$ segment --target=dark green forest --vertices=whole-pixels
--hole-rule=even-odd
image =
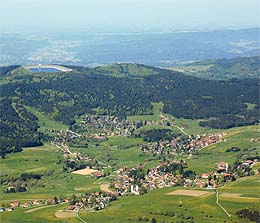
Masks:
[[[38,125],[38,119],[26,110],[24,106],[30,106],[44,113],[51,118],[62,122],[70,126],[75,123],[75,119],[81,115],[96,112],[92,109],[98,109],[105,115],[114,115],[124,119],[127,115],[152,114],[152,102],[164,102],[163,112],[173,115],[177,118],[204,119],[199,125],[215,128],[227,128],[258,123],[259,119],[259,79],[254,78],[225,80],[220,81],[208,80],[184,75],[178,72],[141,65],[129,64],[116,64],[114,65],[94,68],[74,67],[72,72],[51,74],[45,73],[34,73],[27,71],[18,72],[20,68],[12,73],[13,67],[5,67],[3,73],[1,80],[1,151],[8,152],[18,151],[21,147],[41,144],[41,138],[37,131]]]
[[[37,117],[28,112],[23,106],[17,105],[12,104],[11,100],[3,97],[0,101],[0,118],[1,116],[0,125],[0,154],[3,158],[6,153],[17,152],[21,151],[23,147],[33,146],[37,146],[42,145],[40,138],[40,133],[37,132],[38,126],[38,121]]]
[[[13,65],[11,66],[6,66],[0,67],[0,77],[5,76],[8,74],[12,73],[10,72],[17,68],[21,66],[17,65]]]

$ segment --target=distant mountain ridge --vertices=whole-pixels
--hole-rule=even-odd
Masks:
[[[65,37],[62,35],[36,35],[2,34],[1,39],[0,52],[2,52],[0,59],[0,65],[17,64],[52,64],[57,63],[62,64],[96,66],[104,64],[119,63],[135,63],[166,67],[175,65],[181,62],[223,58],[230,58],[250,56],[255,56],[259,55],[260,45],[259,37],[260,27],[255,28],[236,30],[221,30],[197,32],[187,32],[155,34],[117,35],[94,35],[74,33]]]
[[[260,78],[260,56],[255,56],[253,57],[241,57],[229,59],[223,58],[224,59],[211,60],[201,61],[187,64],[184,66],[179,66],[173,67],[170,69],[183,72],[188,75],[195,76],[201,78],[219,80],[231,79],[235,78],[239,79],[248,78]]]

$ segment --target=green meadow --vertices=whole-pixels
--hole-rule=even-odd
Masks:
[[[71,147],[71,151],[78,151],[86,154],[105,164],[112,167],[116,170],[117,169],[125,166],[129,166],[133,167],[141,163],[147,166],[151,167],[151,163],[157,165],[159,161],[154,157],[150,154],[142,152],[139,147],[144,141],[140,138],[134,138],[119,136],[112,136],[114,137],[109,137],[107,141],[102,142],[98,143],[89,143],[88,148]]]
[[[253,175],[255,176],[245,177],[241,178],[237,180],[231,184],[229,184],[219,189],[220,194],[223,193],[235,193],[240,194],[242,200],[247,197],[258,198],[260,203],[260,180],[259,175]]]
[[[198,72],[203,71],[208,71],[209,69],[212,65],[188,65],[184,66],[177,66],[171,67],[168,69],[181,72],[190,73]]]
[[[255,142],[251,142],[251,139],[259,137],[259,132],[260,126],[256,125],[254,126],[240,127],[222,131],[228,134],[224,137],[226,141],[215,144],[209,146],[205,148],[196,154],[192,156],[192,158],[188,160],[189,169],[193,170],[197,173],[203,173],[211,171],[216,169],[216,164],[222,161],[227,162],[231,164],[235,161],[237,156],[245,149],[251,148],[251,150],[243,153],[250,155],[259,155],[260,151],[260,144]],[[241,148],[241,151],[237,152],[226,152],[226,150],[233,147]]]
[[[55,196],[70,196],[73,194],[79,194],[79,193],[99,188],[99,186],[94,184],[96,178],[69,173],[62,172],[62,164],[58,161],[63,159],[62,153],[57,153],[55,147],[51,145],[45,145],[45,146],[29,148],[24,149],[22,152],[8,155],[5,160],[1,160],[0,167],[1,172],[1,176],[16,177],[22,173],[29,172],[44,174],[41,180],[34,186],[30,187],[28,191],[19,193],[4,193],[4,189],[2,186],[0,192],[1,201],[17,199],[21,200],[24,199],[31,199],[52,198]]]
[[[111,206],[102,211],[93,213],[81,213],[85,220],[96,223],[101,221],[105,218],[107,223],[122,222],[138,222],[138,219],[147,218],[151,221],[152,217],[160,221],[158,222],[179,222],[177,221],[184,217],[187,222],[190,222],[188,216],[193,217],[194,222],[210,222],[214,223],[219,222],[248,222],[244,220],[240,220],[235,216],[235,212],[240,209],[259,204],[259,176],[252,176],[248,177],[242,178],[237,181],[230,183],[226,186],[218,190],[221,193],[231,193],[251,194],[254,199],[246,198],[220,198],[219,202],[223,205],[232,216],[232,218],[229,218],[220,207],[216,205],[216,198],[215,191],[211,190],[206,190],[210,194],[197,197],[178,195],[168,195],[168,193],[181,188],[169,188],[152,191],[142,196],[134,197],[136,196],[125,197],[113,202]],[[172,217],[161,215],[159,213],[168,211],[176,214]],[[182,207],[179,207],[180,202],[182,202]],[[140,222],[146,222],[141,220]]]
[[[182,219],[185,222],[197,222],[201,223],[242,222],[250,222],[248,221],[239,219],[234,213],[239,209],[257,205],[259,200],[257,194],[255,193],[255,199],[245,198],[222,198],[221,196],[219,201],[232,216],[230,219],[216,203],[216,196],[214,190],[208,190],[208,194],[197,197],[178,195],[168,195],[168,193],[181,188],[174,188],[168,188],[151,191],[142,196],[133,196],[123,197],[111,203],[111,205],[102,211],[94,212],[80,212],[80,216],[87,222],[99,223],[104,221],[108,223],[141,222],[150,222],[153,218],[157,220],[157,222],[180,222]],[[58,210],[64,209],[67,205],[59,205],[42,209],[29,213],[24,213],[27,209],[18,208],[12,213],[5,212],[0,215],[2,220],[7,223],[12,222],[17,223],[31,221],[46,223],[44,222],[81,222],[77,219],[73,218],[57,219],[54,214]],[[257,176],[253,176],[242,178],[235,182],[230,183],[219,190],[220,194],[232,191],[232,193],[252,193],[257,190]],[[166,212],[174,213],[174,216],[166,216]],[[183,206],[180,206],[180,201]]]
[[[60,122],[56,121],[55,121],[51,119],[47,116],[41,112],[40,112],[35,109],[31,107],[26,106],[26,109],[33,114],[39,119],[39,127],[40,125],[39,131],[44,132],[46,131],[44,130],[49,130],[53,129],[60,130],[65,130],[69,127]]]
[[[161,102],[157,103],[151,103],[153,108],[152,111],[153,114],[151,115],[145,115],[131,116],[127,116],[127,120],[132,121],[157,121],[161,120],[159,118],[160,111],[161,113],[163,109],[163,103]]]

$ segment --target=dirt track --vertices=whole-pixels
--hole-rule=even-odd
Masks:
[[[55,205],[44,205],[46,206],[37,207],[26,211],[23,213],[30,213],[41,209],[48,208],[53,206],[57,206]]]

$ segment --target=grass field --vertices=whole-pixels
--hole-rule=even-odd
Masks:
[[[173,120],[174,124],[174,126],[170,127],[164,125],[160,125],[156,124],[142,127],[141,128],[136,130],[136,133],[140,132],[140,130],[159,129],[171,129],[175,132],[182,133],[176,126],[180,127],[184,127],[184,131],[188,134],[192,135],[208,133],[220,132],[224,130],[207,128],[199,126],[199,122],[203,120],[195,120],[180,118],[176,118],[168,114],[164,114],[164,116],[168,117]],[[159,116],[163,111],[163,103],[159,102],[161,103],[152,103],[153,109],[153,115],[145,115],[131,116],[127,116],[127,120],[132,121],[160,121],[160,117]]]
[[[51,206],[47,208],[41,209],[38,210],[30,213],[23,213],[28,209],[26,208],[18,208],[13,211],[15,212],[8,212],[0,213],[0,221],[4,223],[25,223],[29,222],[38,223],[46,223],[50,222],[61,223],[77,223],[81,222],[76,218],[74,217],[72,218],[60,219],[54,216],[56,211],[64,209],[67,205],[58,205],[56,206]]]
[[[259,199],[259,203],[260,201],[260,179],[259,175],[254,175],[256,176],[245,177],[241,178],[234,182],[219,189],[220,196],[221,194],[222,193],[235,193],[240,194],[240,197],[250,197]]]
[[[210,65],[195,65],[177,66],[171,67],[168,69],[175,71],[181,72],[185,74],[186,75],[202,78],[203,78],[207,79],[212,78],[212,74],[209,72],[210,68],[214,65],[208,64]]]
[[[207,128],[199,126],[199,122],[202,120],[195,120],[180,118],[174,118],[174,122],[176,126],[184,126],[184,130],[187,134],[192,135],[210,133],[218,132],[222,132],[224,130],[218,129]]]
[[[30,172],[47,174],[49,172],[53,173],[49,175],[44,175],[42,180],[40,181],[41,183],[29,188],[29,191],[20,193],[3,193],[4,188],[1,186],[0,193],[1,201],[8,200],[19,199],[52,198],[55,196],[69,196],[75,193],[76,194],[82,191],[86,191],[99,188],[99,186],[94,184],[95,180],[93,177],[84,176],[70,173],[66,173],[62,172],[62,165],[57,162],[59,159],[63,159],[62,155],[56,152],[56,148],[50,145],[45,145],[45,146],[34,148],[27,148],[22,152],[8,155],[5,160],[1,160],[0,167],[1,172],[0,172],[2,176],[8,175],[10,177],[16,177],[25,172]]]
[[[189,218],[193,217],[194,222],[205,223],[239,222],[243,223],[248,221],[238,219],[235,215],[236,211],[243,208],[253,206],[258,204],[257,200],[243,199],[243,203],[240,198],[224,198],[220,197],[220,203],[233,215],[231,220],[215,203],[216,199],[214,191],[206,191],[211,192],[209,195],[196,197],[179,195],[170,196],[166,193],[182,189],[177,187],[178,188],[169,188],[152,191],[142,196],[135,196],[123,197],[116,201],[111,203],[111,206],[99,212],[81,212],[80,215],[86,222],[97,223],[104,222],[105,218],[107,223],[142,222],[147,222],[139,219],[148,219],[150,223],[152,218],[157,219],[157,222],[177,222],[184,218]],[[67,218],[59,219],[55,217],[56,210],[61,210],[66,206],[62,205],[56,206],[38,210],[30,213],[24,214],[25,209],[17,208],[14,213],[0,213],[1,219],[3,222],[12,223],[33,222],[40,222],[44,223],[49,222],[80,222],[74,218]],[[243,178],[220,189],[219,188],[220,193],[235,191],[241,192],[245,194],[252,193],[256,190],[258,185],[255,184],[258,179],[257,176]],[[175,216],[172,217],[161,214],[168,212],[174,212]],[[182,206],[179,207],[180,202],[182,202]]]
[[[201,71],[205,71],[210,70],[208,69],[212,66],[210,65],[188,65],[186,66],[178,66],[170,67],[169,69],[176,71],[187,73],[192,73]]]
[[[241,127],[225,130],[227,134],[225,137],[226,141],[211,145],[202,150],[197,154],[192,156],[192,159],[188,160],[189,168],[196,171],[196,173],[203,173],[211,171],[216,169],[216,165],[221,161],[227,162],[231,164],[236,160],[236,156],[241,152],[224,152],[229,148],[236,147],[240,148],[242,153],[243,149],[251,148],[255,148],[255,150],[252,150],[248,153],[255,155],[260,153],[260,144],[255,142],[251,142],[251,138],[256,138],[260,135],[258,131],[260,128],[259,124],[254,126]]]
[[[144,141],[140,138],[135,138],[119,136],[108,137],[108,141],[97,143],[89,143],[88,148],[71,147],[71,151],[78,151],[86,154],[96,159],[102,163],[106,163],[107,166],[111,166],[115,169],[117,169],[125,166],[129,166],[133,167],[141,163],[143,163],[148,169],[152,165],[156,165],[159,161],[154,157],[150,154],[142,152],[139,147]]]
[[[61,130],[65,130],[69,127],[60,122],[55,121],[46,116],[41,112],[40,112],[33,108],[27,106],[26,109],[33,114],[39,119],[39,124],[40,128],[38,129],[42,132],[45,132],[45,130],[52,129]]]
[[[144,217],[151,219],[154,218],[158,220],[168,222],[177,222],[177,218],[179,221],[181,215],[188,215],[193,216],[195,222],[210,222],[214,223],[223,222],[247,222],[244,220],[240,220],[235,216],[235,212],[240,209],[251,206],[257,205],[260,201],[249,199],[243,199],[242,201],[238,198],[220,198],[220,203],[232,214],[233,218],[231,220],[215,203],[216,199],[214,191],[205,191],[207,192],[212,192],[206,196],[201,196],[197,197],[178,195],[171,196],[167,193],[172,192],[173,188],[169,188],[152,191],[145,195],[140,197],[126,197],[112,203],[112,206],[100,212],[94,213],[82,213],[82,214],[88,222],[100,222],[105,218],[107,223],[114,222],[129,222],[128,218],[133,219],[137,222],[137,219]],[[243,194],[251,194],[258,198],[257,190],[259,193],[259,176],[248,177],[242,178],[235,182],[233,182],[219,190],[220,194],[226,192],[240,192]],[[178,217],[171,217],[158,215],[159,212],[173,211]],[[181,200],[183,207],[178,207]],[[174,188],[175,192],[181,189],[180,188]]]
[[[197,197],[178,195],[171,196],[166,193],[172,192],[172,188],[150,191],[148,194],[140,197],[126,197],[112,203],[110,207],[100,212],[92,213],[82,213],[81,216],[86,220],[93,223],[102,222],[102,219],[106,219],[106,222],[138,222],[138,219],[148,218],[150,223],[152,217],[160,221],[158,222],[175,222],[180,221],[183,217],[188,218],[188,216],[193,217],[195,222],[213,223],[228,222],[247,222],[239,220],[235,215],[236,210],[246,207],[256,205],[257,201],[247,200],[245,202],[232,198],[221,199],[220,201],[223,205],[232,214],[233,218],[231,220],[216,204],[215,192],[206,196]],[[176,213],[174,217],[171,217],[158,214],[167,212],[167,211]],[[182,203],[182,207],[179,207],[180,200]],[[250,185],[251,180],[247,181]],[[145,222],[144,220],[139,222]]]

